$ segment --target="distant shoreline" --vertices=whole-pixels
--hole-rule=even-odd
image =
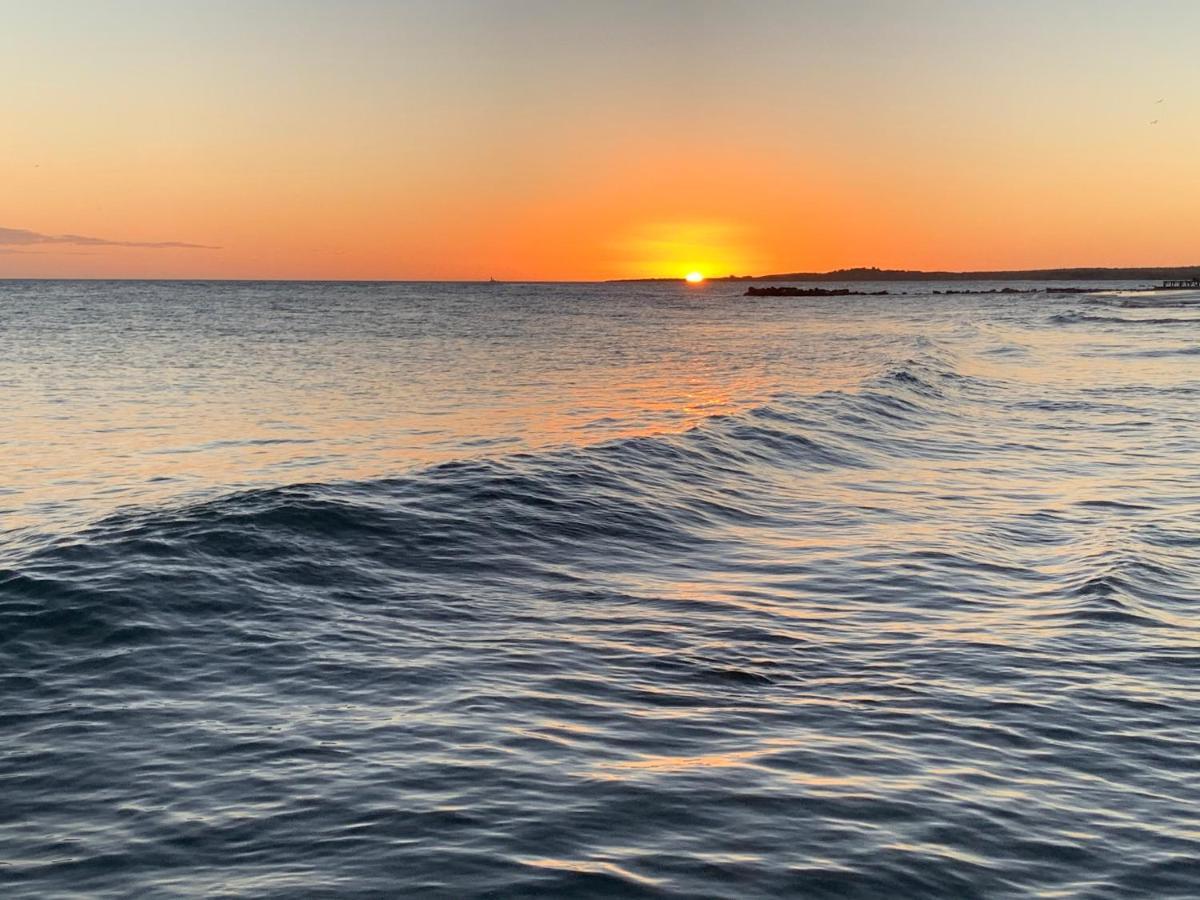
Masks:
[[[1188,280],[1200,277],[1200,265],[1168,267],[1088,267],[1044,269],[977,271],[934,271],[864,268],[841,269],[825,272],[801,272],[743,276],[735,275],[706,277],[707,282],[792,282],[805,283],[1019,281],[1035,282],[1058,281],[1077,281]],[[36,276],[0,275],[0,284],[47,282],[142,282],[234,284],[275,283],[318,284],[445,284],[511,286],[516,285],[682,283],[683,277],[618,278],[614,279],[539,279],[517,278],[506,280],[467,279],[266,277],[248,278],[163,275],[155,276],[110,275]]]
[[[716,282],[736,281],[741,282],[906,282],[929,281],[1070,281],[1157,280],[1187,279],[1200,277],[1200,265],[1193,266],[1108,268],[1094,267],[1016,270],[974,271],[932,271],[866,268],[843,269],[826,272],[800,272],[747,276],[731,276],[711,277],[706,280]],[[679,278],[635,278],[631,279],[613,279],[612,282],[673,282],[683,280]]]

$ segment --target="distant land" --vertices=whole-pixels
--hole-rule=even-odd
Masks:
[[[825,272],[798,272],[750,276],[732,276],[711,277],[708,281],[848,282],[965,281],[1054,281],[1165,280],[1200,278],[1200,265],[1169,267],[1108,268],[1096,267],[1014,270],[968,271],[963,272],[886,269],[867,267],[842,269]],[[638,279],[613,279],[625,282],[665,282],[682,280],[677,278],[642,278]]]

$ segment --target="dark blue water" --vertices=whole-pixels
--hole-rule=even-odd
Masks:
[[[0,283],[0,497],[5,525],[0,551],[0,888],[4,897],[1190,897],[1200,892],[1200,310],[1190,294],[938,296],[919,284],[902,297],[740,298],[737,287]]]

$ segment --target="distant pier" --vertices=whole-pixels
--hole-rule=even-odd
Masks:
[[[1190,279],[1183,279],[1165,280],[1160,284],[1160,289],[1200,289],[1200,278],[1192,278]]]

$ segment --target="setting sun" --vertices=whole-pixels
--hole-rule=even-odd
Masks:
[[[145,896],[185,883],[249,900],[266,884],[337,895],[521,896],[889,897],[1088,896],[1200,900],[1199,681],[1179,664],[1199,653],[1200,494],[1182,487],[1200,472],[1200,139],[1200,0],[0,0],[0,495],[0,713],[34,723],[0,741],[0,897]]]

